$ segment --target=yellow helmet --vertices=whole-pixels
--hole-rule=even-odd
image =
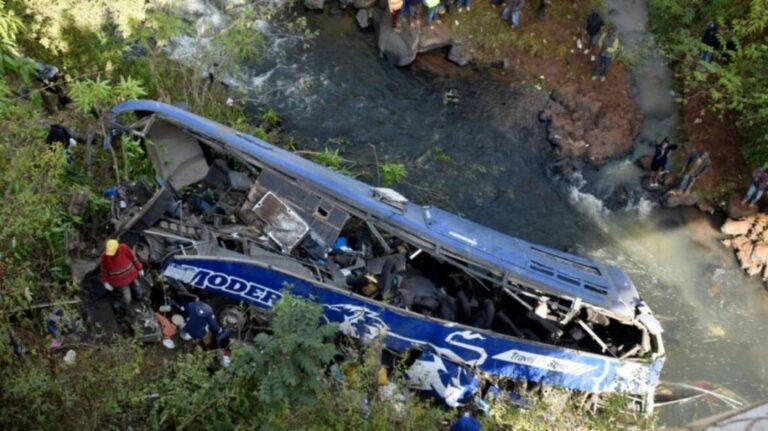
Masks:
[[[105,252],[107,256],[114,256],[116,253],[118,249],[119,245],[118,241],[114,239],[111,239],[107,240],[106,245]]]

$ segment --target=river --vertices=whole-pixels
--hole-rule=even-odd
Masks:
[[[718,244],[717,229],[722,220],[691,210],[666,210],[643,198],[637,186],[640,171],[628,160],[615,161],[587,180],[559,181],[547,176],[545,153],[548,147],[544,126],[537,117],[548,95],[527,86],[502,84],[491,70],[467,74],[435,73],[418,65],[398,69],[377,58],[375,34],[358,30],[351,13],[328,13],[308,15],[310,26],[320,32],[308,51],[285,40],[274,41],[260,65],[249,65],[246,83],[254,97],[274,108],[283,120],[283,129],[310,149],[338,148],[345,158],[369,165],[375,159],[405,163],[409,171],[405,182],[395,187],[418,203],[433,203],[508,234],[621,266],[629,275],[664,326],[668,356],[661,380],[690,383],[702,380],[724,386],[749,403],[767,396],[768,370],[761,360],[768,356],[768,345],[760,336],[768,333],[768,295],[758,282],[745,278],[731,252]],[[644,140],[673,132],[676,110],[669,108],[671,95],[651,85],[641,75],[645,73],[671,79],[658,64],[643,63],[633,78],[639,106],[647,116],[636,155],[650,151]],[[722,403],[701,401],[660,409],[661,423],[675,425],[727,409]],[[622,10],[610,16],[628,24],[619,28],[622,38],[636,37],[645,29],[632,27],[634,12],[617,0],[608,5]],[[626,209],[609,211],[600,200],[621,186],[631,189],[634,197]],[[445,103],[444,96],[450,89],[459,100]],[[455,67],[445,62],[445,71]]]

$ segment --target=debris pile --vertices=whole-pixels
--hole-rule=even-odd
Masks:
[[[721,228],[721,232],[729,236],[721,242],[726,246],[734,249],[741,268],[745,270],[749,276],[761,275],[764,282],[768,282],[768,214],[759,214],[739,220],[728,219]]]

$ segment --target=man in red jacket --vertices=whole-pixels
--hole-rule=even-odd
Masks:
[[[138,282],[138,277],[144,275],[142,265],[137,259],[130,247],[113,239],[109,239],[106,243],[105,249],[100,258],[100,262],[101,279],[106,290],[111,291],[116,288],[122,293],[123,301],[127,308],[132,300],[131,289],[134,289],[134,294],[140,297],[141,291]]]

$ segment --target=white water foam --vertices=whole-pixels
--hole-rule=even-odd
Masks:
[[[599,198],[591,194],[583,192],[577,186],[570,186],[568,190],[569,194],[568,197],[571,204],[580,212],[585,215],[597,225],[602,231],[607,233],[609,229],[606,219],[610,212]]]

